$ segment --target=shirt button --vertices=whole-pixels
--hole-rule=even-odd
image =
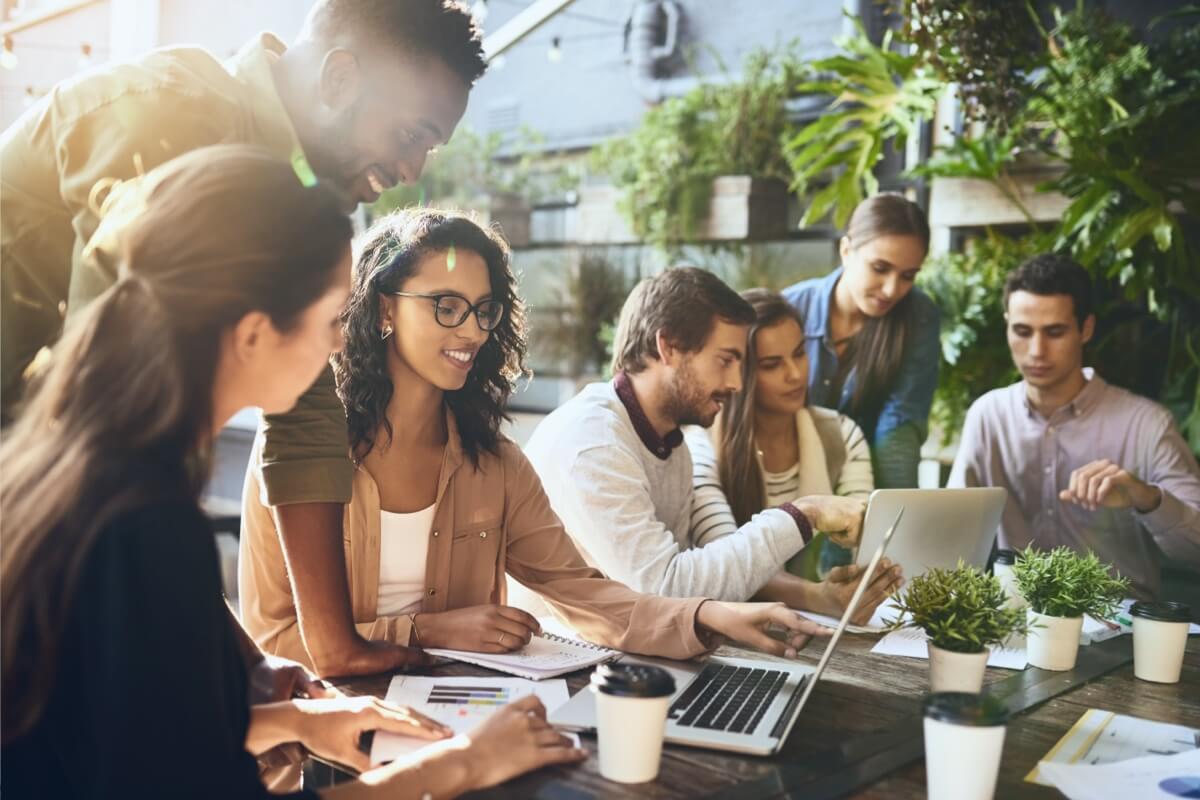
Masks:
[[[1047,435],[1051,435],[1055,433],[1055,429],[1052,425],[1047,428]]]
[[[433,530],[432,532],[432,536],[436,538],[437,536],[438,538],[439,533],[437,530]]]
[[[480,538],[482,539],[486,539],[488,534],[487,535],[487,531],[481,531],[480,534]]]
[[[428,591],[428,595],[432,597],[433,596],[435,596],[436,592],[436,588],[429,588]]]
[[[831,380],[829,379],[824,379],[823,384],[824,382],[824,385],[828,386],[831,384]]]
[[[1048,466],[1047,465],[1044,469],[1045,474],[1050,474],[1052,471],[1052,467]]]

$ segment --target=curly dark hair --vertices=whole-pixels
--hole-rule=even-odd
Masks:
[[[478,254],[487,264],[494,299],[502,300],[505,310],[501,323],[495,328],[478,353],[463,388],[445,393],[445,400],[456,421],[464,451],[476,467],[481,452],[498,453],[501,423],[508,418],[505,405],[519,378],[529,374],[524,362],[527,348],[525,306],[516,293],[516,280],[511,268],[509,247],[496,232],[482,227],[462,213],[432,209],[411,209],[392,213],[375,222],[357,243],[352,292],[342,317],[345,346],[333,359],[337,390],[347,413],[350,444],[355,459],[360,462],[373,450],[381,430],[389,443],[394,432],[385,412],[394,390],[387,368],[385,343],[381,338],[380,296],[398,290],[416,272],[424,256],[454,248]]]

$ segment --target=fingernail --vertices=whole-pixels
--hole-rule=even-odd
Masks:
[[[797,657],[797,651],[790,648],[786,650],[785,655],[788,658],[793,658]]]

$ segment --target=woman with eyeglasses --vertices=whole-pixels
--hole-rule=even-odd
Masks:
[[[537,476],[518,446],[500,433],[506,402],[524,369],[525,339],[524,312],[503,240],[460,214],[414,209],[386,217],[366,233],[356,265],[351,296],[344,317],[345,347],[334,359],[338,389],[347,413],[350,451],[357,467],[344,525],[348,585],[357,631],[366,638],[408,645],[497,653],[521,649],[539,629],[537,619],[506,603],[506,573],[544,598],[556,615],[590,641],[632,652],[678,658],[694,656],[713,646],[712,635],[723,635],[779,655],[792,655],[811,635],[828,633],[777,603],[741,604],[638,594],[587,565],[552,510]],[[271,512],[260,500],[261,449],[247,474],[241,543],[240,596],[244,625],[265,650],[311,664],[320,628],[305,628],[305,606],[294,603],[288,573],[306,566],[284,561]],[[773,623],[788,630],[785,642],[769,638],[764,630]]]
[[[807,405],[808,360],[802,316],[780,295],[764,289],[750,289],[740,294],[756,311],[743,368],[743,389],[726,402],[711,431],[694,426],[684,430],[693,462],[693,479],[696,496],[692,530],[704,537],[732,532],[762,510],[809,495],[837,495],[867,499],[874,487],[870,452],[862,430],[848,417],[833,410]],[[852,564],[852,553],[820,534],[787,564],[787,573],[776,576],[760,593],[760,597],[781,602],[840,617],[856,588],[861,570]],[[869,620],[875,608],[901,584],[901,569],[886,560],[862,599],[853,621],[860,624]]]

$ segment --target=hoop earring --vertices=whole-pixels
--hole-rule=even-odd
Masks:
[[[386,340],[393,332],[393,328],[391,324],[387,324],[381,332],[381,340]]]

